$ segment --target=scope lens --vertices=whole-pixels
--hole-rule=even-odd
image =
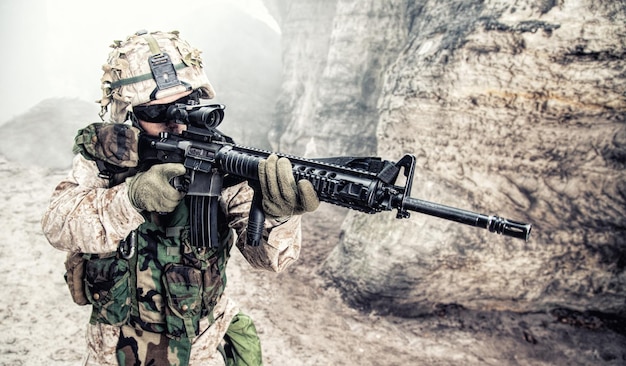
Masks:
[[[196,110],[188,112],[189,122],[199,127],[203,127],[209,129],[216,128],[222,122],[224,115],[224,106],[219,104],[215,105],[204,106]]]

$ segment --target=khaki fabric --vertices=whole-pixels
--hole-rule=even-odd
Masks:
[[[42,230],[51,245],[60,250],[70,252],[93,253],[108,253],[116,251],[120,241],[143,222],[144,218],[132,205],[128,197],[127,184],[121,184],[112,188],[108,188],[109,181],[98,177],[99,171],[95,162],[87,160],[79,154],[74,157],[72,170],[66,179],[59,183],[53,193],[49,206],[42,219]]]
[[[262,204],[265,214],[280,221],[284,221],[294,215],[301,215],[305,213],[315,211],[318,207],[320,202],[311,182],[304,179],[300,180],[296,183],[292,170],[292,166],[288,158],[284,157],[280,158],[275,154],[271,154],[268,158],[260,161],[258,167],[259,179],[262,192]]]
[[[126,180],[130,199],[133,206],[139,210],[151,212],[172,212],[179,204],[181,200],[185,197],[185,193],[179,191],[170,185],[170,180],[175,177],[184,175],[186,171],[185,167],[179,163],[169,163],[165,164],[157,164],[153,166],[148,170],[144,172],[140,172]]]
[[[255,268],[281,272],[298,258],[301,248],[301,216],[295,216],[283,223],[270,219],[266,219],[262,245],[254,247],[245,244],[246,240],[246,229],[248,221],[248,216],[254,191],[245,183],[223,191],[220,201],[223,209],[227,216],[232,218],[229,225],[237,231],[238,235],[236,245],[249,263]]]

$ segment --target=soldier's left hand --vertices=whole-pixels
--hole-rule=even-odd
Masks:
[[[286,158],[280,158],[275,154],[271,154],[267,159],[261,160],[258,167],[260,184],[263,198],[262,203],[263,209],[266,215],[272,218],[283,220],[295,215],[300,215],[307,212],[311,212],[317,209],[320,203],[319,199],[311,182],[303,179],[296,182],[294,178],[290,161]]]

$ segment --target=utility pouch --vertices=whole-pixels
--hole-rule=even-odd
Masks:
[[[214,257],[210,258],[207,264],[207,268],[203,272],[203,301],[207,310],[212,310],[216,305],[218,300],[224,291],[226,279],[222,269],[220,269],[219,262],[219,255]]]
[[[202,296],[203,284],[202,271],[194,267],[180,264],[169,263],[165,268],[164,273],[164,282],[167,301],[167,305],[165,309],[165,320],[167,328],[167,335],[175,339],[179,339],[182,337],[193,338],[199,333],[199,323],[202,313]]]
[[[92,324],[96,322],[113,325],[125,324],[130,314],[131,302],[130,295],[128,262],[115,256],[105,257],[92,257],[85,263],[85,286],[87,299],[93,305],[93,309],[91,319]]]
[[[235,242],[236,236],[234,230],[230,229],[220,237],[220,245],[218,250],[212,254],[209,254],[206,260],[206,267],[203,271],[204,288],[203,289],[203,300],[206,312],[211,312],[219,300],[225,289],[227,280],[226,271],[226,265],[230,257],[230,250]]]
[[[242,313],[238,313],[231,322],[224,338],[225,343],[224,350],[225,361],[227,366],[241,366],[262,365],[262,352],[260,342],[256,328],[252,320],[249,316]]]
[[[84,281],[85,265],[86,261],[84,258],[82,253],[74,252],[72,253],[68,253],[65,263],[66,272],[64,277],[69,289],[73,301],[77,304],[82,306],[88,304],[89,302],[86,296]]]

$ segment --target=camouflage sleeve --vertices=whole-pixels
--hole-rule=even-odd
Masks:
[[[132,206],[128,197],[127,187],[125,183],[120,184],[112,188],[108,188],[108,181],[97,176],[99,172],[95,162],[87,160],[78,153],[73,160],[73,169],[67,178],[58,184],[52,195],[50,203],[42,219],[42,228],[45,235],[51,245],[60,250],[75,252],[92,253],[105,253],[117,250],[119,242],[144,221],[142,215]]]
[[[253,267],[277,272],[281,272],[299,257],[301,246],[301,216],[294,216],[283,224],[266,218],[262,243],[257,248],[246,244],[246,231],[249,212],[253,195],[253,191],[245,182],[235,186],[224,189],[221,198],[221,205],[229,220],[229,226],[235,230],[238,236],[236,245],[246,259]]]

